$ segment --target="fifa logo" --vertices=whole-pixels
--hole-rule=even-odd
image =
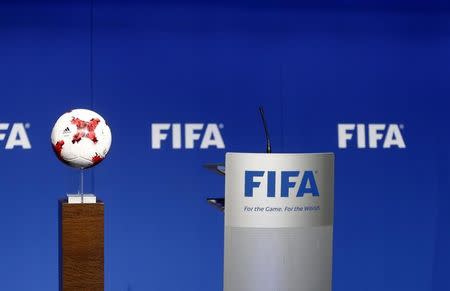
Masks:
[[[197,123],[188,123],[184,124],[176,123],[171,124],[169,123],[153,123],[151,126],[151,143],[152,149],[161,149],[163,141],[167,140],[170,133],[171,136],[171,148],[176,149],[193,149],[199,144],[199,149],[207,149],[213,147],[224,150],[225,146],[220,129],[223,129],[223,124],[207,123],[209,124]],[[184,134],[184,140],[182,137]]]
[[[403,125],[395,124],[368,124],[367,126],[364,124],[338,124],[338,147],[345,150],[348,146],[348,141],[353,140],[356,136],[356,144],[358,149],[367,148],[367,140],[368,142],[368,148],[375,149],[380,146],[385,149],[396,147],[401,149],[406,148],[406,145],[401,130],[403,129]]]
[[[260,188],[262,180],[264,180],[266,187],[260,191],[268,197],[277,197],[275,196],[286,197],[293,196],[298,197],[302,197],[307,194],[314,196],[320,196],[315,177],[316,172],[308,170],[306,171],[245,171],[244,177],[245,185],[245,197],[254,197],[254,189]],[[277,185],[277,180],[280,180],[280,185]]]
[[[13,123],[11,127],[9,123],[0,123],[0,141],[6,140],[5,149],[10,150],[16,147],[20,147],[23,149],[31,149],[31,145],[27,134],[27,130],[31,125],[28,123]]]

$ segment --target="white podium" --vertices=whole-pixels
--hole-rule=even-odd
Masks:
[[[330,291],[332,276],[332,256],[334,188],[334,153],[314,154],[274,154],[226,153],[225,196],[226,201],[225,212],[224,286],[224,291]]]

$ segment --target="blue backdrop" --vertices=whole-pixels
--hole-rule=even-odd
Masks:
[[[344,5],[331,1],[305,1],[295,4],[285,1],[169,1],[148,2],[142,1],[57,1],[1,2],[0,7],[0,124],[9,124],[0,143],[1,185],[0,222],[0,290],[58,290],[58,241],[57,200],[77,188],[78,172],[60,164],[52,152],[49,139],[51,129],[58,116],[71,108],[93,108],[106,118],[113,130],[113,145],[107,159],[88,174],[88,190],[93,191],[106,202],[105,226],[106,290],[221,290],[223,266],[223,215],[206,204],[205,197],[223,194],[223,178],[203,170],[202,163],[223,161],[226,151],[265,151],[265,142],[257,108],[262,103],[265,107],[275,152],[314,152],[331,151],[336,153],[335,218],[333,291],[385,290],[434,291],[450,290],[448,275],[450,268],[449,104],[450,88],[450,4],[437,1],[348,1]],[[152,123],[213,123],[220,127],[226,149],[209,148],[173,149],[169,137],[158,150],[151,147],[151,127]],[[382,139],[377,149],[357,148],[355,132],[346,149],[338,148],[338,124],[398,124],[407,148],[382,148]],[[14,122],[25,127],[32,149],[5,149]]]

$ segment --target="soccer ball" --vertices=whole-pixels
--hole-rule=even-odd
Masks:
[[[104,159],[110,148],[112,140],[111,130],[102,117],[97,113],[93,111],[85,109],[75,109],[64,114],[56,121],[51,134],[51,141],[53,149],[59,160],[72,167],[83,169],[95,166]]]

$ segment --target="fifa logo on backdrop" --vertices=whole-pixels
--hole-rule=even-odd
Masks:
[[[151,145],[152,149],[160,149],[164,146],[169,146],[173,149],[192,149],[196,148],[205,149],[211,148],[224,149],[225,146],[221,132],[223,124],[210,123],[206,124],[200,123],[187,123],[183,124],[179,123],[153,123],[151,126]]]
[[[398,148],[400,149],[407,148],[402,133],[403,125],[395,124],[338,124],[338,144],[339,148],[344,149],[348,148],[350,141],[354,141],[356,138],[356,147],[362,149],[367,147],[372,149],[381,148],[387,149],[392,148]]]
[[[314,196],[320,196],[315,177],[316,172],[309,170],[305,171],[245,171],[244,178],[244,193],[245,197],[254,197],[254,189],[260,188],[263,179],[265,183],[265,188],[260,190],[268,197],[290,197],[288,196],[302,197],[307,194]],[[280,185],[277,185],[277,181],[276,176],[279,176]],[[297,192],[294,190],[298,186]]]
[[[30,127],[30,123],[13,123],[12,125],[9,123],[0,123],[0,142],[6,141],[4,148],[8,150],[14,149],[16,147],[24,149],[31,149],[31,144],[26,130]]]

